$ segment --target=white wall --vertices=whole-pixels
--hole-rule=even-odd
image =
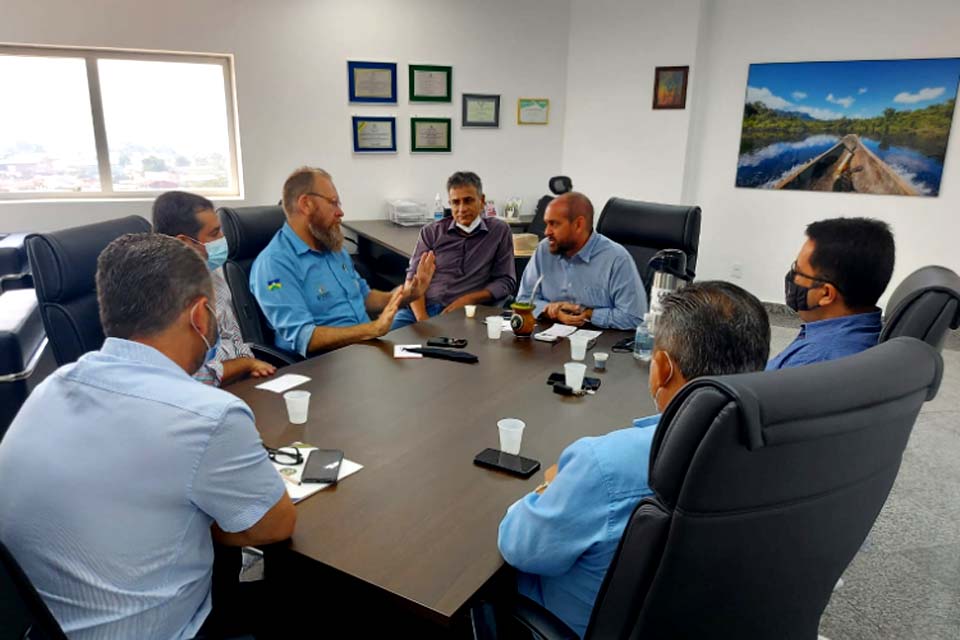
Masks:
[[[0,21],[0,42],[235,53],[240,132],[245,188],[244,204],[276,203],[285,175],[301,164],[321,165],[333,174],[349,219],[381,217],[387,197],[415,196],[432,203],[435,192],[444,191],[445,178],[456,169],[471,169],[481,174],[487,195],[501,202],[514,195],[523,197],[529,210],[561,167],[569,12],[568,0],[403,0],[170,0],[160,3],[119,0],[7,0]],[[149,201],[132,202],[0,203],[0,230],[48,230],[135,213],[149,217]],[[346,59],[395,60],[398,64],[398,105],[369,107],[347,104]],[[451,105],[409,105],[407,98],[407,63],[452,64],[454,101]],[[397,115],[398,154],[391,156],[354,156],[351,145],[350,115]],[[452,154],[410,155],[409,117],[417,114],[453,117]],[[501,93],[501,128],[497,130],[460,130],[461,92]],[[521,96],[551,98],[550,125],[519,127],[516,123],[516,99]]]
[[[696,50],[701,0],[676,0],[672,2],[627,2],[623,0],[573,0],[571,6],[570,36],[567,89],[567,113],[564,135],[563,172],[572,178],[575,188],[590,197],[598,213],[608,198],[614,196],[665,202],[679,202],[681,197],[690,110],[651,110],[655,67],[692,65]],[[690,106],[697,93],[698,70],[692,66],[686,103]]]
[[[698,100],[692,117],[691,136],[695,138],[689,157],[688,192],[683,196],[701,204],[704,209],[698,270],[700,277],[730,279],[734,263],[742,265],[743,279],[739,282],[765,300],[783,301],[782,278],[802,243],[804,226],[813,220],[837,216],[868,216],[883,219],[893,226],[897,244],[897,266],[888,295],[897,282],[919,266],[936,262],[960,271],[960,125],[955,114],[939,198],[738,189],[734,187],[747,73],[749,63],[792,61],[942,57],[960,57],[960,4],[955,0],[920,0],[913,2],[861,0],[842,2],[810,0],[801,5],[783,0],[740,0],[708,4],[703,16],[707,23],[698,54]]]

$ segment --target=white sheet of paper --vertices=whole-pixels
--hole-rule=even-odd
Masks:
[[[419,353],[413,353],[405,351],[408,348],[420,348],[421,344],[412,344],[408,345],[394,345],[394,358],[401,359],[412,359],[423,358],[423,355]]]
[[[576,331],[576,335],[585,337],[588,339],[593,339],[597,338],[602,335],[602,331],[581,329]]]
[[[274,392],[281,393],[300,385],[311,380],[307,376],[296,374],[285,374],[258,385],[255,388]]]
[[[560,338],[565,337],[577,332],[577,328],[574,326],[566,325],[559,323],[555,323],[548,329],[540,333],[543,335],[554,336]]]

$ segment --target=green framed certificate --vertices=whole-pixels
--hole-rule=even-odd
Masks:
[[[427,118],[413,117],[411,121],[411,152],[451,152],[451,118]]]
[[[549,99],[541,98],[518,98],[517,115],[517,122],[521,125],[546,125],[549,121]]]
[[[500,123],[500,95],[482,94],[462,94],[462,127],[498,128]]]
[[[410,64],[409,69],[409,98],[411,102],[452,102],[452,66],[418,65]]]

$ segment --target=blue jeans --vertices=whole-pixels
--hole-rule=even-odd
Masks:
[[[394,318],[393,322],[391,326],[391,331],[397,329],[413,324],[417,322],[416,318],[412,310],[408,307],[404,307],[398,311]],[[435,303],[430,303],[425,306],[429,317],[439,315],[445,307],[443,305]]]

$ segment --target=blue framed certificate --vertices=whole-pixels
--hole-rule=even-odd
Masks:
[[[397,63],[378,62],[348,61],[348,77],[349,103],[373,103],[388,104],[397,102]]]
[[[396,117],[352,116],[352,127],[353,149],[354,153],[393,153],[397,152],[396,139]]]

